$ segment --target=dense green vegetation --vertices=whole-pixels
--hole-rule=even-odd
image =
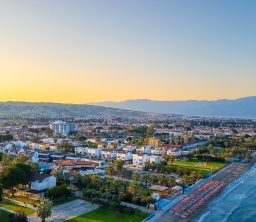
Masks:
[[[9,217],[10,213],[2,210],[0,210],[0,221],[3,222],[8,222]]]

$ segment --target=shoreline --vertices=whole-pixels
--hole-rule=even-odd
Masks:
[[[254,159],[251,163],[247,164],[245,164],[233,163],[229,165],[220,172],[217,172],[215,176],[214,174],[211,179],[216,180],[218,180],[222,182],[226,182],[227,184],[228,185],[237,179],[244,173],[250,169],[255,163]],[[209,203],[213,201],[215,199],[221,196],[221,194],[224,188],[223,188],[208,200],[199,208],[191,215],[185,219],[184,219],[169,212],[165,212],[163,216],[159,219],[156,221],[163,222],[170,222],[168,221],[177,222],[194,222],[198,221],[203,214],[207,212],[208,207]]]

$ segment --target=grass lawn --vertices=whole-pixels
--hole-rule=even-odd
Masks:
[[[208,171],[208,173],[211,169],[212,166],[212,171],[215,172],[219,170],[221,168],[227,165],[227,163],[219,162],[208,162],[196,160],[190,160],[188,161],[174,161],[172,164],[172,165],[177,166],[187,166],[187,167],[203,171]]]
[[[11,213],[1,210],[0,211],[0,221],[3,222],[8,222],[9,218],[9,214]]]
[[[89,201],[84,198],[73,196],[72,197],[68,197],[61,200],[55,201],[53,201],[53,206],[56,206],[70,202],[74,200],[81,199],[82,199],[87,201]]]
[[[15,197],[11,198],[13,197],[9,197],[7,198],[22,202],[26,201],[27,205],[28,204],[34,205],[35,204],[39,202],[36,200],[31,199],[23,197]]]
[[[148,196],[148,193],[152,193],[152,190],[148,189],[141,185],[139,185],[139,190],[138,191],[139,195],[144,196]]]
[[[0,207],[3,207],[13,211],[19,211],[19,210],[24,212],[27,215],[31,214],[35,212],[35,210],[21,206],[18,205],[4,200],[1,202],[0,203]]]
[[[106,206],[102,206],[102,207],[87,213],[74,218],[66,221],[69,222],[139,222],[146,218],[149,215],[147,214],[142,212],[138,214],[132,213],[131,214],[121,213],[110,208],[111,207]]]

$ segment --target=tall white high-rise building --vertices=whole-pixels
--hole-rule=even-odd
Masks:
[[[52,129],[54,134],[60,134],[65,135],[67,136],[70,132],[74,132],[75,130],[75,123],[70,123],[59,121],[55,121],[50,124],[50,128]]]

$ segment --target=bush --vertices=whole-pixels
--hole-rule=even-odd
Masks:
[[[70,196],[70,192],[71,191],[67,190],[67,185],[65,184],[61,184],[60,186],[56,186],[52,188],[47,190],[47,197],[50,198],[56,199],[57,198],[65,196]]]
[[[137,204],[135,205],[140,205],[141,201],[141,198],[138,196],[134,196],[132,199],[132,203]]]

